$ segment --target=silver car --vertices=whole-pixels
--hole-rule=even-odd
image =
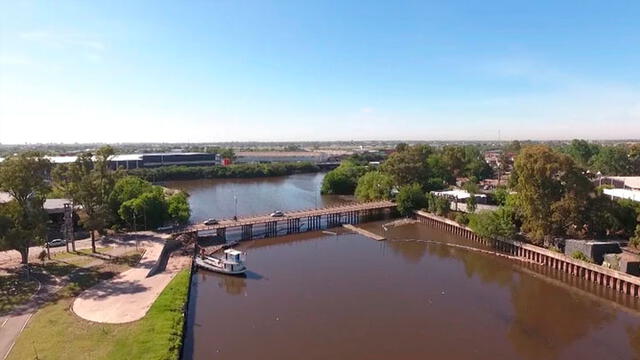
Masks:
[[[46,243],[46,245],[49,247],[55,247],[62,246],[66,245],[66,241],[62,239],[54,239]]]
[[[270,214],[271,217],[283,217],[284,215],[283,211],[277,210]]]
[[[205,225],[215,225],[219,223],[220,222],[216,219],[210,218],[212,219],[208,219],[202,223]]]

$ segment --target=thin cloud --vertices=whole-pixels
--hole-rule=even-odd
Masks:
[[[3,65],[29,65],[33,64],[33,62],[31,58],[25,56],[12,54],[0,54],[0,64]]]
[[[47,45],[56,46],[76,46],[92,50],[101,51],[105,50],[105,45],[101,42],[83,35],[54,33],[46,31],[34,31],[30,32],[27,32],[20,34],[21,39],[36,41]]]

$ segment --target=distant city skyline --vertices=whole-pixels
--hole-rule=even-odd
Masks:
[[[151,1],[120,2],[92,1],[0,1],[0,143],[154,143],[249,141],[413,140],[500,140],[639,139],[640,133],[640,3],[625,1],[542,1],[518,5],[509,1],[477,1],[443,2],[411,1],[375,3],[361,1],[321,2],[280,1],[272,4],[259,0],[202,2]]]

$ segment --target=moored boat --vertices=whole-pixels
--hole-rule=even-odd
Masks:
[[[195,262],[198,267],[211,271],[222,273],[235,275],[244,273],[247,269],[245,263],[245,253],[234,249],[227,249],[223,251],[224,257],[209,256],[197,257],[195,258]]]

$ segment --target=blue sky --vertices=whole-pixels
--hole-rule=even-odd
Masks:
[[[470,139],[501,139],[640,138],[640,2],[636,1],[311,1],[0,1],[0,143],[49,142],[227,141],[407,139],[411,140]]]

